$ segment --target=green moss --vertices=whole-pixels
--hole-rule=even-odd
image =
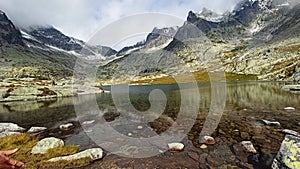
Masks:
[[[45,153],[45,156],[47,156],[47,158],[51,158],[59,156],[63,156],[77,153],[79,150],[77,146],[71,145],[65,145],[67,146],[62,146],[50,149]]]
[[[9,150],[17,148],[20,150],[16,152],[16,153],[10,156],[12,158],[21,161],[25,163],[24,169],[50,168],[58,167],[63,168],[67,166],[72,166],[77,165],[81,166],[82,165],[87,165],[92,160],[88,159],[82,159],[74,161],[67,161],[69,162],[64,161],[57,162],[51,163],[46,161],[49,159],[55,157],[69,155],[74,154],[78,152],[78,147],[74,145],[68,145],[51,149],[49,150],[44,154],[31,154],[31,149],[37,144],[38,140],[34,139],[30,134],[20,134],[18,135],[11,135],[6,137],[0,138],[0,150]]]

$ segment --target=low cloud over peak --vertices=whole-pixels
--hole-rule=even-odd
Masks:
[[[217,0],[213,1],[209,0],[193,0],[189,1],[175,0],[168,0],[164,1],[158,0],[147,0],[143,1],[129,0],[115,0],[111,1],[107,0],[54,0],[50,1],[46,0],[27,0],[25,1],[13,0],[7,1],[0,1],[0,9],[7,13],[8,17],[19,27],[24,28],[28,28],[32,26],[47,26],[52,25],[66,34],[86,41],[98,30],[108,24],[125,16],[139,13],[152,12],[159,12],[177,16],[184,20],[189,10],[197,11],[201,11],[202,8],[205,7],[216,12],[221,13],[232,9],[235,4],[241,0]]]

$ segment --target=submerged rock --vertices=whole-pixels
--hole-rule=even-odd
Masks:
[[[296,109],[293,107],[288,107],[284,108],[284,110],[288,110],[291,111]]]
[[[71,123],[66,123],[68,124],[63,124],[58,127],[62,130],[67,130],[71,129],[74,125]]]
[[[90,121],[86,121],[82,122],[82,125],[89,125],[94,123],[95,121],[96,120],[92,120]]]
[[[31,133],[36,133],[41,132],[45,130],[47,130],[47,128],[45,127],[32,127],[26,132]]]
[[[72,155],[60,157],[56,157],[49,160],[47,161],[51,162],[55,162],[64,160],[65,161],[69,161],[78,160],[84,158],[89,158],[94,161],[103,158],[103,150],[100,148],[92,148],[94,149],[89,149]]]
[[[58,147],[60,146],[64,146],[64,141],[60,139],[52,137],[48,137],[50,138],[45,138],[39,141],[32,149],[31,153],[34,154],[43,154],[48,150],[52,148]]]
[[[245,151],[246,149],[246,152],[251,153],[252,153],[256,154],[257,152],[253,145],[251,141],[243,141],[239,144],[244,148]]]
[[[237,158],[243,162],[247,162],[248,161],[248,157],[252,155],[257,153],[257,152],[253,145],[250,141],[243,141],[237,144],[234,144],[233,147],[234,154],[235,154]]]
[[[201,149],[205,149],[209,147],[208,146],[204,144],[203,143],[200,147]]]
[[[106,112],[105,114],[104,112],[103,119],[104,117],[105,121],[110,122],[114,121],[116,118],[120,116],[120,113],[118,112]]]
[[[262,120],[265,125],[272,126],[279,126],[282,125],[278,122],[276,121],[272,122],[274,121]]]
[[[177,151],[175,152],[179,151],[182,151],[184,148],[184,144],[180,143],[169,143],[168,146],[169,150],[172,151]]]
[[[300,167],[300,138],[296,136],[290,135],[286,135],[282,143],[279,151],[276,157],[273,162],[272,167],[272,169],[299,169]]]
[[[199,143],[202,144],[212,145],[216,143],[215,139],[213,137],[209,136],[204,136],[199,138]]]

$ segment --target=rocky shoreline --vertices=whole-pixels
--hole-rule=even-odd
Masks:
[[[109,92],[104,90],[100,87],[95,87],[92,85],[73,85],[71,80],[62,80],[57,82],[50,80],[38,80],[34,78],[9,78],[4,80],[0,81],[0,102],[28,101],[35,100],[48,100],[56,98],[71,97],[87,94],[96,94],[105,92]]]
[[[262,168],[270,168],[275,169],[279,168],[296,169],[299,163],[299,154],[300,150],[299,143],[299,123],[297,127],[293,124],[285,123],[290,117],[279,119],[270,117],[267,112],[263,112],[248,108],[236,110],[232,113],[224,116],[215,132],[210,136],[203,136],[200,140],[197,138],[206,114],[201,114],[197,119],[196,123],[186,138],[179,143],[169,143],[166,147],[166,151],[154,157],[140,159],[120,157],[107,152],[96,145],[92,145],[92,149],[89,148],[70,153],[62,153],[62,155],[42,160],[51,160],[46,162],[52,168],[76,167],[89,169],[94,168],[114,168],[118,169],[133,168],[201,168],[245,168],[249,169]],[[36,145],[41,144],[49,139],[54,139],[58,141],[50,141],[51,145],[56,142],[58,142],[57,146],[62,146],[64,142],[63,140],[73,134],[78,132],[78,130],[82,130],[79,122],[71,121],[60,125],[56,128],[52,129],[47,129],[43,127],[33,127],[27,130],[15,124],[9,123],[0,123],[0,130],[3,138],[12,137],[17,134],[28,133],[39,140]],[[157,133],[168,124],[163,121],[151,126]],[[282,111],[276,113],[285,114],[296,111],[294,107],[285,107]],[[82,123],[82,125],[92,125],[98,122],[93,120]],[[70,162],[63,165],[58,161],[75,160],[77,163]],[[89,159],[81,160],[86,157]],[[294,130],[286,130],[290,128]]]

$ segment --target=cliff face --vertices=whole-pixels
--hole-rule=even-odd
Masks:
[[[20,32],[8,18],[4,12],[0,11],[0,44],[1,46],[10,45],[19,45],[24,46],[24,44],[22,40],[22,37]]]

